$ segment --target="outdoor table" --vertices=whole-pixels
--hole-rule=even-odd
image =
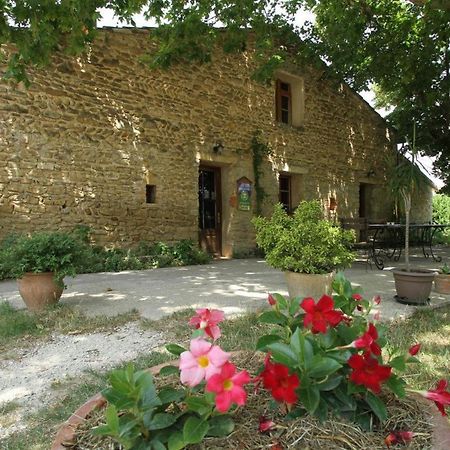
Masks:
[[[368,223],[368,229],[370,236],[371,246],[369,250],[369,258],[374,261],[377,268],[381,270],[384,268],[384,261],[386,258],[398,261],[404,248],[406,224],[392,223],[374,224]],[[434,254],[432,246],[434,237],[437,231],[450,227],[450,224],[436,224],[430,223],[418,224],[414,223],[409,225],[410,235],[410,242],[412,246],[416,245],[421,247],[425,258],[432,257],[434,261],[439,262],[443,259]]]

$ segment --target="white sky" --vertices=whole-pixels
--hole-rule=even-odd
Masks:
[[[98,20],[97,25],[99,27],[117,27],[130,26],[120,22],[114,15],[113,11],[109,9],[103,8],[100,11],[102,18]],[[426,174],[435,184],[439,188],[443,186],[444,182],[432,174],[433,159],[429,157],[418,157],[419,161],[423,168],[427,172]],[[137,27],[153,27],[157,25],[154,20],[149,21],[144,18],[142,14],[135,14],[133,18]],[[304,12],[299,12],[296,16],[296,23],[300,26],[305,20],[314,21],[314,16],[312,13]],[[368,103],[374,107],[374,95],[373,91],[360,92],[360,94]],[[386,109],[377,109],[375,108],[380,115],[384,117],[388,112]]]

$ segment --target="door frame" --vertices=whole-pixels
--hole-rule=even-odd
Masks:
[[[214,173],[214,177],[216,197],[216,209],[215,213],[216,233],[216,238],[217,252],[213,254],[216,256],[222,256],[222,226],[223,220],[222,189],[222,178],[221,167],[202,163],[199,165],[198,172],[203,171],[209,171]],[[199,226],[199,242],[201,245],[201,230]]]

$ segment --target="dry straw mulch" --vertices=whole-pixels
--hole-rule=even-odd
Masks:
[[[231,450],[293,449],[310,450],[344,450],[363,449],[368,450],[387,449],[383,439],[393,430],[401,431],[408,430],[416,433],[412,441],[404,448],[420,450],[431,449],[431,439],[432,431],[428,411],[422,402],[413,398],[398,399],[388,394],[384,395],[388,410],[388,420],[381,426],[369,432],[339,417],[332,417],[322,423],[315,418],[308,416],[289,421],[285,420],[280,412],[273,413],[266,408],[271,396],[262,389],[256,393],[249,390],[247,405],[236,412],[234,416],[236,427],[232,434],[225,438],[207,438],[199,445],[188,447],[193,450],[214,450],[218,449]],[[103,410],[93,412],[84,424],[78,429],[76,443],[70,450],[121,450],[121,446],[114,444],[111,440],[92,436],[90,431],[93,426],[103,423]],[[250,353],[241,355],[233,361],[240,367],[255,373],[262,360],[260,355]],[[258,432],[258,420],[261,415],[272,419],[277,424],[271,431],[263,434]]]

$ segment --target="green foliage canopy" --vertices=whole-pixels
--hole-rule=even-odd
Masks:
[[[269,78],[274,69],[289,57],[309,64],[323,60],[328,66],[327,74],[333,74],[344,80],[357,90],[367,89],[372,83],[376,88],[379,106],[390,106],[394,109],[388,117],[406,143],[413,121],[417,126],[416,145],[419,150],[437,158],[435,169],[445,177],[450,191],[450,30],[450,0],[287,0],[193,0],[189,2],[174,0],[43,0],[25,1],[0,0],[0,43],[13,43],[18,50],[10,60],[6,77],[26,81],[26,68],[31,65],[40,66],[48,62],[53,52],[63,50],[70,54],[80,53],[95,37],[99,8],[108,8],[123,21],[133,24],[132,15],[141,12],[146,18],[155,20],[159,27],[152,36],[159,44],[156,50],[147,56],[149,64],[164,67],[187,60],[200,62],[209,61],[212,47],[218,43],[227,51],[244,50],[248,41],[248,30],[251,29],[257,56],[262,63],[256,75],[260,78]],[[295,19],[299,11],[309,11],[315,15],[315,21],[297,25]],[[224,33],[218,26],[227,28]]]

